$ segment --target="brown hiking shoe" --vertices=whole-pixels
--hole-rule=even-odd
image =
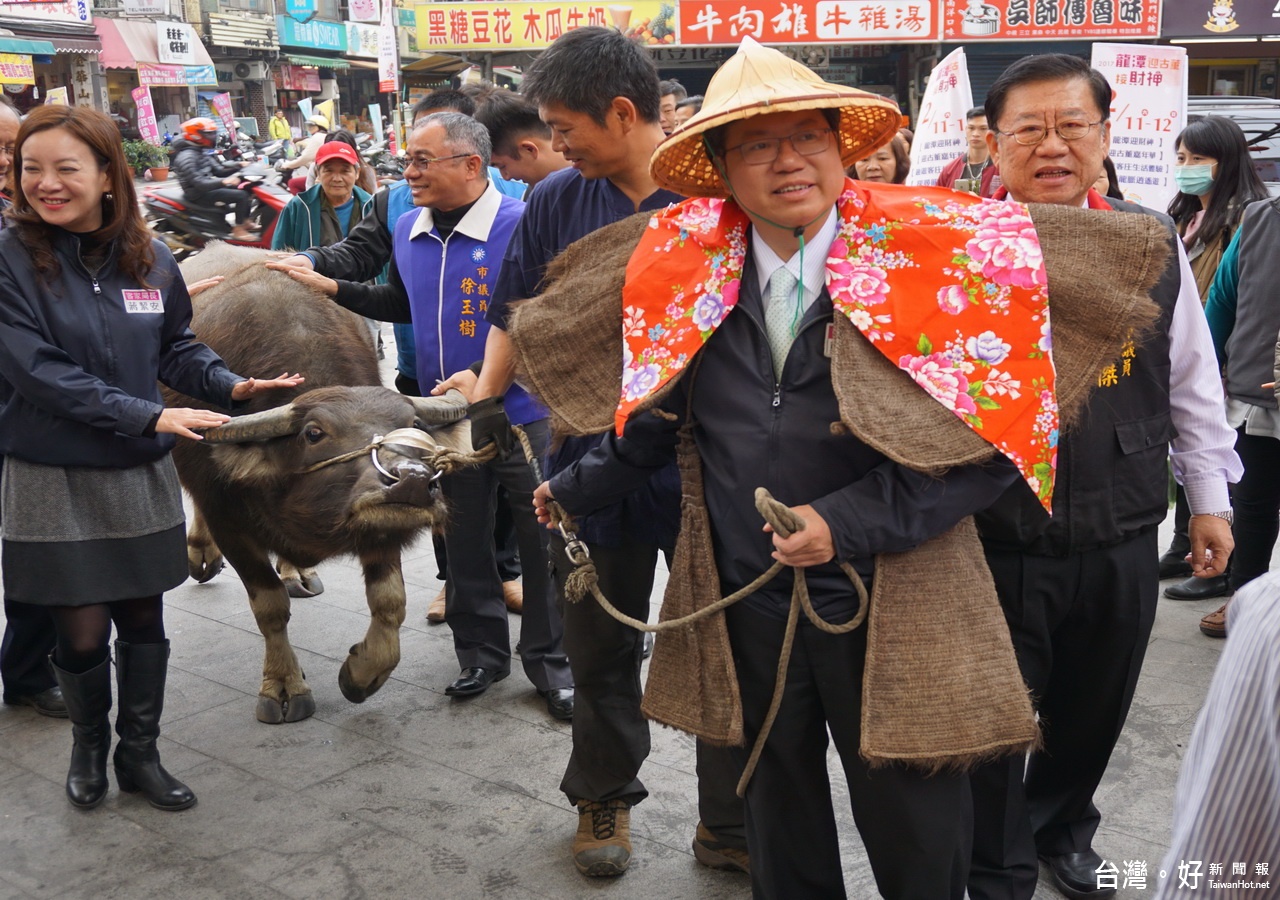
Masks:
[[[631,850],[629,817],[631,805],[622,799],[604,801],[578,801],[579,822],[573,845],[573,856],[576,867],[585,875],[595,877],[612,877],[622,875],[629,865]]]
[[[729,846],[718,840],[712,832],[699,822],[697,826],[692,846],[695,857],[702,865],[719,870],[738,871],[750,875],[750,858],[746,849]]]
[[[439,624],[445,622],[446,610],[446,591],[442,588],[439,593],[429,605],[426,617],[429,624]]]

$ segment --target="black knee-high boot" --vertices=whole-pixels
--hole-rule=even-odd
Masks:
[[[196,803],[196,796],[187,786],[172,776],[162,767],[156,743],[160,732],[159,723],[162,712],[170,642],[137,644],[115,641],[119,703],[116,730],[120,738],[114,756],[114,768],[120,790],[127,793],[142,792],[154,808],[171,811],[187,809]]]
[[[108,789],[106,764],[111,741],[111,730],[108,716],[112,704],[110,662],[108,658],[87,672],[76,674],[62,669],[51,659],[51,666],[64,698],[73,728],[73,747],[66,785],[66,792],[73,806],[86,809],[95,807],[101,803]]]

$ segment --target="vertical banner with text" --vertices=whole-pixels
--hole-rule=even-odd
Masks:
[[[397,93],[400,87],[398,55],[398,42],[396,28],[396,13],[392,0],[385,0],[383,7],[383,12],[378,34],[378,61],[379,93]]]
[[[137,126],[142,139],[158,146],[162,144],[156,116],[149,86],[144,85],[130,91],[137,110]]]
[[[967,149],[965,134],[965,113],[974,105],[964,49],[959,47],[943,59],[932,71],[920,106],[911,153],[911,163],[907,184],[922,186],[934,185],[944,167]]]
[[[1106,76],[1112,87],[1110,154],[1126,199],[1163,212],[1178,192],[1171,172],[1176,154],[1175,139],[1186,123],[1188,65],[1186,51],[1183,47],[1130,44],[1095,43],[1092,48],[1092,65]]]
[[[230,94],[225,92],[211,96],[209,103],[234,138],[237,125],[232,107]]]

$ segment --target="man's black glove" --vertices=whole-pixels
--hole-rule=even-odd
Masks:
[[[490,444],[495,444],[499,451],[499,458],[504,457],[511,452],[513,444],[513,436],[510,423],[504,410],[504,397],[498,396],[483,399],[469,405],[468,414],[471,424],[471,433],[473,450],[478,452]]]

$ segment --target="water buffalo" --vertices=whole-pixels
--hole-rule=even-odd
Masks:
[[[436,399],[408,398],[381,386],[374,347],[364,321],[283,275],[263,267],[267,252],[215,244],[182,265],[188,282],[219,273],[226,281],[194,298],[193,331],[237,372],[270,378],[284,371],[304,373],[307,381],[296,390],[268,392],[250,403],[224,426],[206,431],[204,442],[180,441],[174,455],[180,478],[198,511],[188,539],[191,575],[203,582],[220,570],[223,555],[241,577],[266,646],[257,718],[268,723],[299,721],[315,713],[314,699],[286,635],[291,599],[270,558],[275,554],[283,568],[314,566],[331,557],[354,553],[362,564],[371,622],[363,641],[351,647],[339,674],[339,686],[346,699],[360,703],[384,684],[400,657],[398,630],[405,617],[405,590],[401,572],[401,550],[426,528],[442,528],[446,510],[434,482],[433,454],[440,446],[469,449],[461,394]],[[166,391],[168,406],[201,406],[194,399]]]

